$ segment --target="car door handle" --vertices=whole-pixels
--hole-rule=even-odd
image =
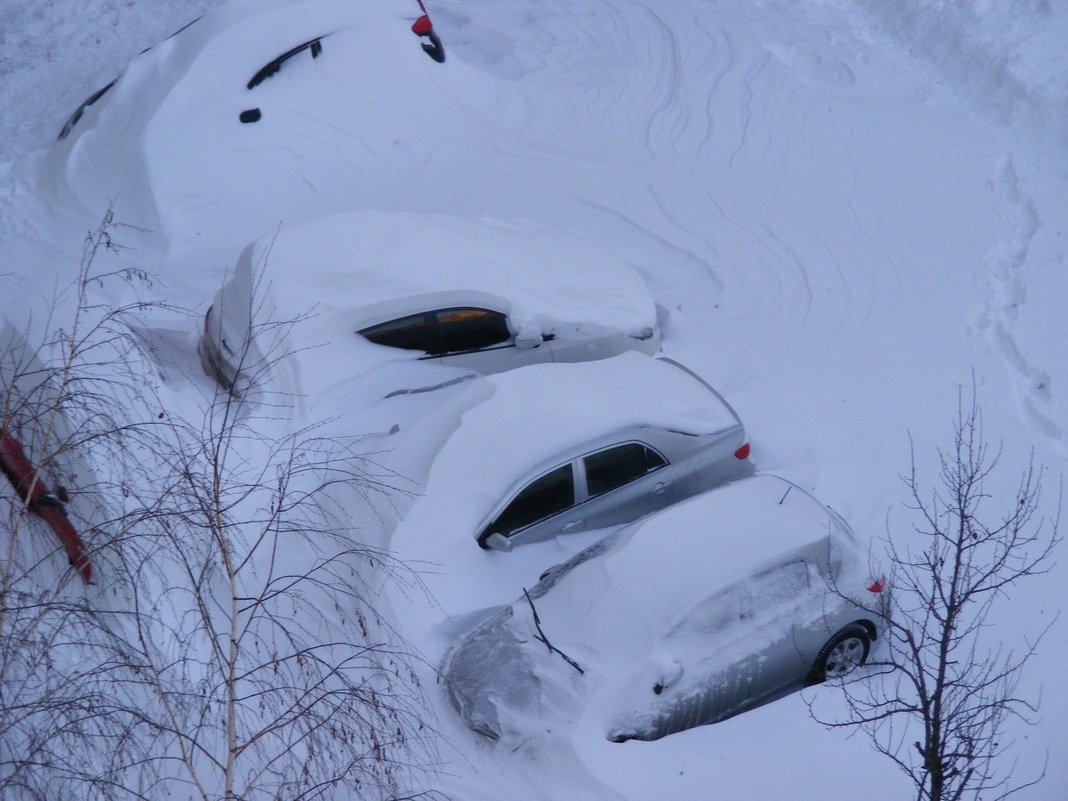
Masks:
[[[576,520],[569,522],[562,527],[562,532],[571,532],[579,530],[584,526],[584,520]]]
[[[662,494],[670,486],[670,482],[665,482],[661,481],[656,483],[653,487],[652,490],[654,494]]]

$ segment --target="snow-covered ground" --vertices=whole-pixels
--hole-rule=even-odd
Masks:
[[[6,316],[22,331],[29,312],[42,319],[57,289],[73,279],[84,236],[113,204],[127,249],[107,256],[109,265],[145,269],[152,284],[97,289],[99,301],[159,298],[201,314],[247,242],[318,214],[367,209],[530,220],[588,240],[635,266],[669,316],[662,332],[664,352],[695,370],[728,398],[746,425],[757,467],[793,480],[836,510],[862,535],[910,536],[909,493],[899,477],[910,468],[910,444],[920,479],[934,485],[938,447],[948,447],[961,387],[976,385],[987,439],[1002,451],[1001,466],[987,485],[993,510],[1010,504],[1028,458],[1045,467],[1043,513],[1054,515],[1068,459],[1068,407],[1066,214],[1068,203],[1068,7],[1040,0],[857,2],[839,0],[609,1],[438,0],[429,8],[449,56],[442,66],[423,56],[407,26],[415,16],[408,4],[348,3],[235,2],[200,26],[218,34],[199,60],[176,38],[135,59],[127,82],[91,108],[63,144],[53,140],[69,113],[146,49],[215,3],[98,0],[0,6],[0,268]],[[609,744],[582,718],[561,735],[512,752],[478,739],[455,718],[429,673],[424,676],[446,742],[439,789],[464,799],[691,799],[822,798],[832,793],[889,801],[909,794],[901,775],[862,738],[822,729],[798,694],[725,722],[648,743]],[[1018,796],[1033,801],[1061,801],[1068,786],[1068,693],[1060,676],[1068,657],[1068,623],[1059,618],[1026,668],[1021,690],[1041,700],[1040,721],[1033,729],[1011,724],[1017,778],[1026,779],[1048,760],[1046,780]],[[169,409],[195,416],[209,390],[194,349],[199,318],[158,312],[146,323],[168,350],[161,396]],[[1068,569],[1062,548],[1056,568],[1021,585],[995,611],[988,637],[1017,649],[1063,610]],[[322,30],[330,28],[320,59],[295,62],[255,90],[264,119],[250,126],[237,123],[255,67]],[[397,604],[400,630],[418,633],[449,601]],[[364,418],[350,407],[336,422],[348,434],[383,422],[372,408]],[[406,450],[393,460],[417,487],[428,469]],[[226,25],[253,8],[264,9],[252,35]],[[311,397],[308,412],[337,415],[345,404]],[[272,277],[276,293],[300,276]],[[440,643],[416,643],[433,657]]]

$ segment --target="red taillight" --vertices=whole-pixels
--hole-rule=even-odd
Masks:
[[[885,577],[881,576],[876,580],[872,581],[866,588],[869,592],[876,593],[882,592],[886,585],[886,581]]]
[[[750,444],[745,442],[740,448],[735,451],[734,455],[737,459],[742,460],[747,459],[750,454]]]

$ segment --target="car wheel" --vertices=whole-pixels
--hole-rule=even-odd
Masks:
[[[871,639],[867,630],[858,623],[839,630],[822,647],[814,663],[811,676],[813,682],[820,682],[829,679],[844,677],[866,662],[871,644]]]

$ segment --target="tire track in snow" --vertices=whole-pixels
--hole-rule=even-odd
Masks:
[[[744,99],[740,110],[741,118],[741,128],[737,145],[727,160],[727,170],[733,170],[736,160],[750,141],[750,131],[753,115],[753,105],[758,93],[754,85],[757,79],[763,72],[771,57],[770,53],[766,52],[750,64],[743,78],[742,85]],[[764,154],[768,149],[768,143],[765,143]]]
[[[701,19],[696,19],[695,26],[706,38],[709,43],[710,52],[714,54],[708,65],[707,79],[709,83],[704,109],[704,129],[700,136],[695,160],[699,163],[706,163],[706,149],[712,142],[717,123],[715,110],[719,103],[719,98],[725,77],[736,65],[735,44],[728,34],[724,26],[705,25]]]
[[[647,40],[649,61],[657,63],[656,91],[651,101],[645,126],[645,145],[650,155],[656,156],[660,148],[656,146],[657,137],[654,131],[661,127],[660,120],[664,118],[664,125],[669,131],[666,136],[667,151],[673,155],[677,152],[675,143],[688,124],[689,111],[678,103],[678,84],[680,68],[679,44],[671,28],[652,7],[643,6],[640,11],[648,19],[651,30],[656,31],[657,42]],[[668,118],[669,112],[673,109],[675,114]]]
[[[1020,189],[1020,183],[1011,158],[1005,157],[993,185],[1008,217],[1014,222],[1011,237],[995,244],[986,257],[991,276],[987,298],[979,316],[978,327],[984,332],[1014,378],[1017,401],[1022,418],[1038,432],[1063,446],[1063,434],[1057,425],[1038,409],[1051,400],[1051,378],[1047,371],[1029,363],[1016,341],[1015,331],[1021,308],[1026,300],[1026,287],[1021,273],[1028,261],[1031,242],[1042,224],[1033,203]]]
[[[760,217],[733,205],[729,210],[713,196],[709,195],[706,202],[720,224],[721,235],[731,239],[730,252],[745,252],[749,256],[744,264],[737,264],[730,277],[730,285],[738,289],[741,297],[747,298],[752,305],[745,313],[750,315],[761,314],[783,332],[799,330],[804,327],[812,311],[813,295],[808,266],[795,247]],[[764,314],[767,309],[775,310],[773,314]]]
[[[591,200],[581,200],[583,205],[596,211],[636,241],[642,241],[652,248],[661,250],[666,257],[665,261],[657,263],[655,271],[640,263],[635,265],[657,297],[665,293],[674,285],[687,286],[692,292],[698,289],[690,284],[696,275],[700,291],[718,294],[724,289],[724,282],[711,262],[703,256],[702,252],[716,253],[714,245],[696,234],[674,215],[660,196],[650,189],[653,202],[664,220],[680,237],[672,238],[660,233],[645,221],[613,207]],[[685,246],[676,240],[687,236],[696,237],[701,244],[701,251]]]

